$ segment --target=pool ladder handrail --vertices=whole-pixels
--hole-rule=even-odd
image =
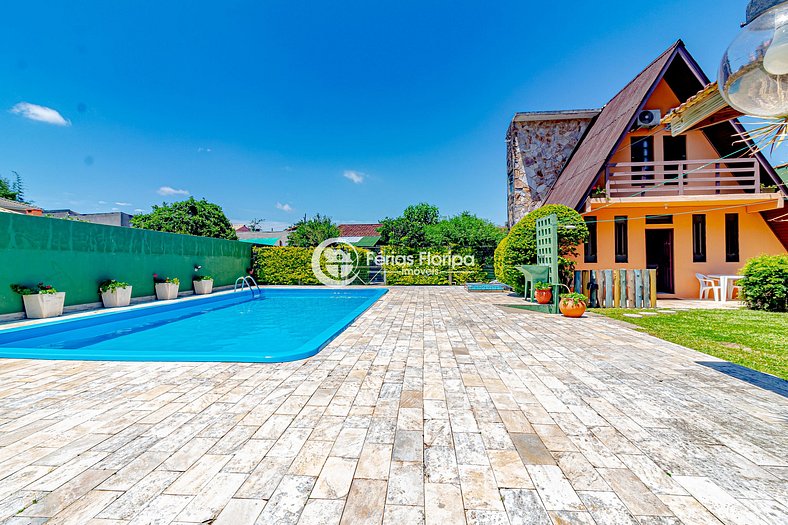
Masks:
[[[258,296],[262,297],[262,291],[258,284],[252,276],[246,275],[237,278],[234,286],[234,292],[238,291],[239,282],[241,286],[240,290],[243,291],[247,286],[250,290],[253,298],[255,297],[255,291],[257,292]]]

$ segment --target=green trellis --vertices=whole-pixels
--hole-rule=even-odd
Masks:
[[[536,243],[537,265],[549,267],[549,278],[553,288],[553,301],[550,310],[553,314],[558,312],[558,299],[560,292],[559,287],[557,283],[559,279],[558,266],[558,219],[556,214],[552,214],[536,220]]]

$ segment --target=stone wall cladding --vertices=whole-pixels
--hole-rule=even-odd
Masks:
[[[507,218],[509,227],[513,226],[527,213],[541,206],[544,198],[571,155],[591,121],[590,117],[570,119],[512,122],[507,132]],[[513,177],[513,190],[510,182]]]

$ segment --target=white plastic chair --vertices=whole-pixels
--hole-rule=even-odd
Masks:
[[[709,292],[713,292],[715,301],[719,301],[721,293],[721,285],[714,279],[703,274],[695,273],[696,277],[700,284],[700,288],[699,299],[703,300],[704,298],[709,299]]]

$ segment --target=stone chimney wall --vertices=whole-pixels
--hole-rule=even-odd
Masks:
[[[529,212],[541,206],[544,199],[592,120],[591,118],[566,118],[561,119],[518,121],[512,121],[506,136],[507,146],[507,212],[508,225],[510,228]]]

